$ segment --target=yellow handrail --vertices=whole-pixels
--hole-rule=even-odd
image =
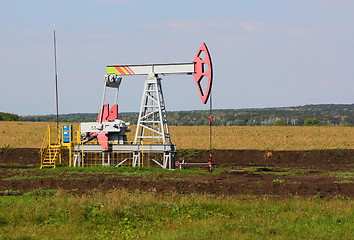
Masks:
[[[50,145],[50,126],[48,126],[48,131],[46,133],[42,143],[40,151],[41,157],[42,160],[44,153],[45,155],[46,148],[47,150],[48,145]]]

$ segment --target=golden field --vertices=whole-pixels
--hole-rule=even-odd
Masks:
[[[214,126],[212,129],[212,141],[214,149],[248,149],[271,150],[300,150],[323,149],[354,149],[354,127],[286,127],[282,126],[278,127],[252,126]],[[0,147],[27,148],[40,148],[49,124],[55,133],[56,123],[35,122],[0,122]],[[176,144],[178,149],[209,149],[209,126],[170,126],[170,130],[172,142]],[[135,126],[131,126],[131,133],[128,133],[128,140],[133,140],[135,133]],[[74,123],[74,130],[78,129],[79,123]],[[51,137],[54,141],[55,136]]]

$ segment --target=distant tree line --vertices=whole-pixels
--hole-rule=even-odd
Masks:
[[[20,119],[18,115],[9,113],[0,112],[0,121],[19,121],[19,119]]]
[[[59,117],[59,121],[62,122],[69,122],[73,123],[78,122],[93,122],[97,120],[98,114],[96,113],[74,113],[70,114],[60,114]],[[51,114],[53,115],[37,115],[21,116],[20,119],[22,121],[43,122],[56,122],[57,118],[56,115]],[[120,119],[127,122],[136,123],[138,118],[138,113],[131,113],[127,112],[129,113],[119,113],[119,119]]]
[[[354,126],[354,104],[323,104],[319,105],[309,105],[293,107],[277,108],[249,109],[221,109],[213,110],[213,125],[218,126],[274,126],[272,125],[282,126],[286,125],[291,126],[315,125],[336,126]],[[169,125],[180,126],[192,126],[209,125],[209,111],[203,111],[175,111],[167,113]],[[63,114],[59,116],[60,122],[88,122],[97,120],[97,113],[77,113],[75,114]],[[20,121],[45,121],[47,122],[56,121],[56,115],[43,115],[39,116],[21,116]],[[119,119],[136,125],[138,117],[138,113],[131,113],[119,113]]]

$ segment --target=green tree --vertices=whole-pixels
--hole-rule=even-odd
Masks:
[[[286,126],[286,122],[282,119],[277,121],[272,125],[275,126]]]
[[[244,120],[240,119],[235,119],[233,125],[238,126],[246,126],[246,122]]]
[[[0,121],[19,121],[19,116],[15,114],[7,113],[0,112]]]
[[[320,121],[315,118],[309,118],[305,120],[304,125],[305,126],[318,126],[320,123]]]

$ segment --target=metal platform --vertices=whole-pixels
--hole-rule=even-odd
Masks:
[[[170,144],[111,144],[110,143],[108,152],[126,153],[131,152],[139,152],[146,151],[152,153],[177,152],[176,151],[176,145]],[[104,151],[103,147],[99,144],[75,144],[74,147],[74,151],[79,152],[102,152]]]
[[[86,166],[93,165],[112,166],[112,162],[116,162],[115,167],[119,166],[126,165],[131,159],[131,166],[136,167],[143,166],[143,159],[152,154],[157,154],[161,157],[161,161],[156,158],[150,158],[148,159],[163,168],[170,169],[175,169],[175,163],[177,155],[176,146],[172,144],[109,144],[109,148],[107,152],[103,148],[100,143],[94,144],[85,144],[81,143],[79,144],[74,144],[73,151],[73,157],[74,161],[73,166]],[[118,155],[129,155],[126,157],[118,161],[111,156]],[[88,156],[94,154],[95,156],[95,160],[88,160]],[[95,164],[89,164],[88,161],[95,161]]]

